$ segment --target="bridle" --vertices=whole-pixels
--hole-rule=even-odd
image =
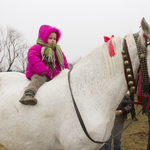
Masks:
[[[142,70],[143,82],[143,90],[144,94],[148,95],[149,91],[149,80],[147,66],[147,49],[146,49],[149,44],[150,46],[150,43],[147,42],[147,38],[145,38],[146,42],[146,44],[144,48],[142,45],[140,40],[138,41],[139,34],[137,33],[138,34],[133,34],[137,48],[138,52],[138,54],[140,62],[140,66]],[[136,93],[137,88],[136,88],[137,86],[135,81],[130,58],[128,51],[128,49],[127,44],[125,38],[124,41],[122,53],[124,62],[124,70],[127,83],[130,93]],[[74,106],[77,115],[82,128],[86,135],[92,142],[102,144],[107,142],[111,139],[112,139],[119,134],[125,130],[133,121],[133,120],[122,130],[114,136],[110,138],[106,141],[102,142],[103,141],[97,141],[92,139],[88,133],[87,129],[86,128],[83,120],[76,103],[74,98],[71,86],[70,79],[70,77],[71,69],[68,73],[68,79],[69,87],[70,91]],[[144,109],[147,103],[146,103],[147,101],[145,99],[145,106],[143,101],[143,111],[144,113],[146,109]],[[142,109],[141,109],[136,116],[140,113]]]
[[[140,63],[138,71],[138,75],[141,68],[142,73],[143,83],[143,87],[142,91],[143,93],[143,97],[141,98],[142,102],[143,103],[139,103],[143,106],[143,114],[146,113],[147,115],[148,111],[148,107],[147,109],[148,101],[148,95],[150,92],[149,83],[149,79],[147,65],[147,46],[150,45],[149,39],[143,34],[144,39],[145,37],[145,45],[144,47],[141,43],[141,40],[138,40],[139,36],[139,34],[138,33],[134,34],[133,35],[134,39],[136,44],[138,55]],[[128,84],[128,91],[129,89],[130,93],[135,94],[137,90],[137,85],[138,79],[135,81],[132,69],[132,65],[130,59],[130,57],[128,53],[128,48],[126,42],[126,40],[124,40],[124,44],[122,53],[124,61],[124,70],[126,78],[127,86]],[[136,104],[136,102],[133,103]]]
[[[148,54],[147,50],[147,46],[150,45],[149,41],[148,43],[147,40],[148,39],[146,36],[145,41],[145,46],[141,45],[141,43],[140,39],[138,43],[138,34],[135,34],[134,37],[136,44],[138,52],[138,54],[140,62],[140,66],[142,71],[143,81],[143,92],[145,95],[149,93],[149,79],[147,65],[147,52]]]

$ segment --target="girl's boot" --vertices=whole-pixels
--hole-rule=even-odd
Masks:
[[[25,105],[36,105],[37,104],[37,100],[34,98],[35,94],[32,90],[26,90],[24,93],[23,97],[18,101]]]

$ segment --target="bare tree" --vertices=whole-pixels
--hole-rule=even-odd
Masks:
[[[11,69],[18,69],[14,71],[17,71],[24,72],[25,70],[26,55],[28,46],[27,45],[24,39],[22,34],[15,29],[11,28],[12,27],[7,27],[6,33],[5,31],[1,29],[0,32],[0,52],[1,56],[0,57],[0,65],[3,71],[9,71]]]
[[[5,56],[4,46],[4,42],[2,38],[3,36],[3,31],[4,30],[0,29],[0,36],[1,34],[0,39],[0,71],[1,73],[3,69],[2,64],[3,61]]]
[[[18,72],[20,72],[25,73],[27,64],[27,51],[26,50],[21,52],[16,60],[15,66],[15,70]]]

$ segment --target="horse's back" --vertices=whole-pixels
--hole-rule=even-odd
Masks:
[[[28,150],[35,149],[39,150],[41,149],[46,150],[54,145],[57,145],[59,150],[60,142],[58,145],[55,139],[60,127],[61,123],[58,125],[58,117],[60,122],[65,119],[62,118],[65,114],[61,112],[63,111],[62,107],[66,101],[66,97],[67,93],[64,93],[68,87],[67,78],[67,71],[63,71],[63,73],[59,75],[51,81],[44,83],[39,89],[35,97],[38,101],[37,105],[33,106],[22,105],[19,100],[23,94],[25,87],[29,84],[30,80],[26,79],[25,75],[21,73],[13,72],[0,73],[0,123],[1,121],[0,128],[4,130],[0,130],[0,142],[10,150],[17,147],[17,150],[23,149],[27,149],[28,144]],[[45,147],[40,147],[45,145]],[[61,113],[61,117],[59,115]],[[50,143],[47,141],[51,141]],[[68,112],[65,113],[68,114]]]
[[[24,91],[30,82],[25,76],[25,74],[16,72],[3,72],[5,73],[0,73],[0,107],[13,107],[14,105],[17,106],[25,106],[27,105],[22,105],[19,101],[20,99],[23,95]],[[38,104],[35,106],[46,107],[50,102],[51,106],[57,104],[59,100],[59,99],[63,99],[63,96],[65,97],[67,96],[66,92],[66,88],[68,88],[67,76],[67,72],[69,71],[61,71],[63,72],[52,80],[48,82],[45,82],[38,90],[35,96],[38,100]],[[60,97],[61,95],[62,97]],[[62,100],[61,101],[62,102]]]
[[[0,99],[1,105],[2,103],[7,101],[7,102],[11,101],[11,103],[14,97],[19,100],[23,94],[25,87],[28,85],[29,81],[25,76],[25,74],[16,72],[4,72],[0,73],[0,93],[1,97]]]
[[[14,97],[16,98],[14,99],[18,98],[18,100],[20,99],[24,92],[24,91],[30,82],[25,76],[25,74],[17,72],[3,72],[1,73],[0,74],[0,90],[1,100],[5,100],[8,99],[9,96],[11,96],[11,102]],[[56,97],[55,92],[57,88],[57,90],[61,89],[62,86],[66,85],[67,80],[64,80],[64,78],[66,79],[67,77],[66,78],[67,71],[63,71],[63,73],[62,73],[56,77],[52,80],[43,84],[39,89],[37,92],[36,96],[40,96],[42,91],[43,95],[48,95],[46,93],[50,94],[51,96],[55,95]]]
[[[0,74],[0,92],[1,90],[5,91],[6,89],[6,91],[10,90],[9,92],[13,91],[17,91],[19,88],[20,90],[29,83],[29,81],[25,76],[25,74],[16,72],[3,72],[1,73]]]

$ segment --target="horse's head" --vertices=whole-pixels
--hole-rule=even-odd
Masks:
[[[141,25],[142,29],[140,33],[141,43],[143,46],[144,47],[146,47],[147,55],[147,64],[149,77],[150,79],[150,26],[146,21],[144,17],[143,17],[141,21]]]
[[[143,31],[146,36],[146,37],[150,38],[150,27],[148,23],[146,21],[144,17],[143,17],[141,21],[141,26]]]

